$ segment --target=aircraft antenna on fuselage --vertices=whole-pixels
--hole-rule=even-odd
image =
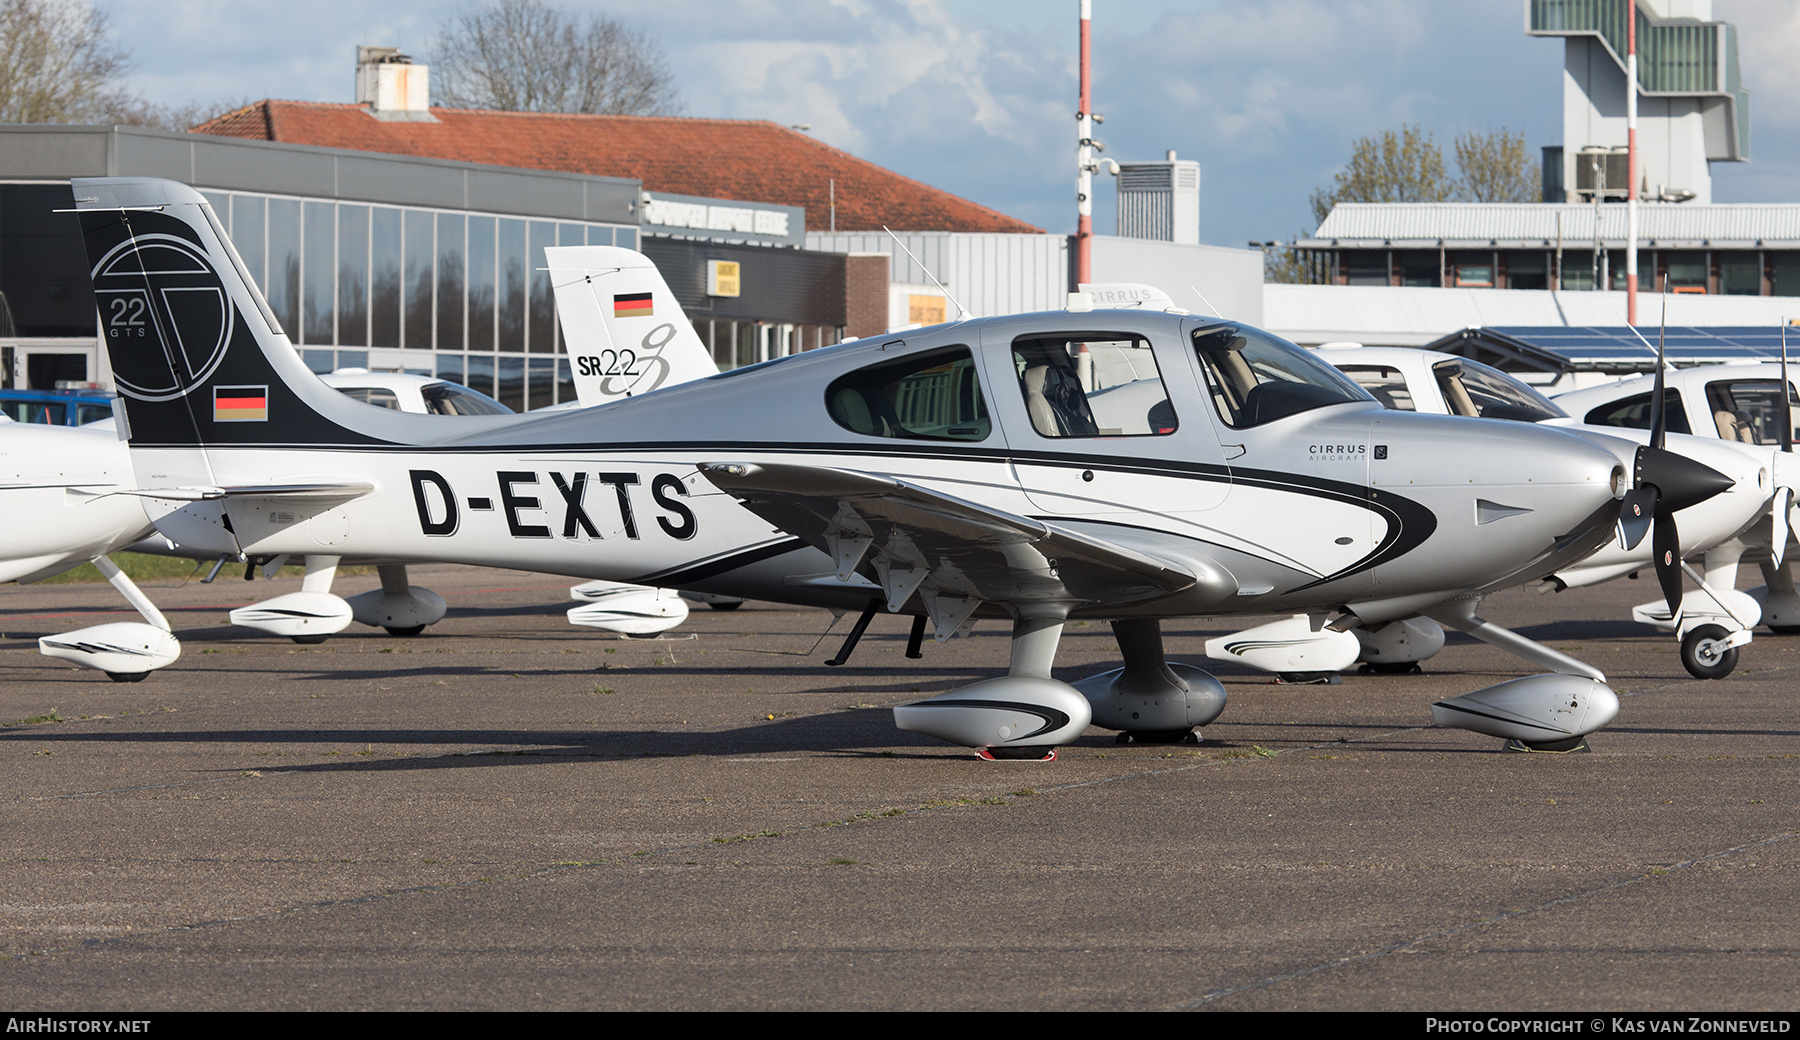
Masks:
[[[1200,292],[1196,286],[1190,284],[1189,289],[1195,293],[1213,314],[1214,316],[1223,317],[1223,314]]]
[[[883,224],[883,229],[918,267],[925,272],[927,276],[938,289],[943,292],[946,298],[955,303],[959,310],[958,321],[974,317],[968,310],[936,277],[910,250],[900,238]]]

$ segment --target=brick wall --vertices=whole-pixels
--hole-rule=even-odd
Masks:
[[[845,337],[854,338],[880,334],[888,328],[889,286],[889,256],[884,253],[849,254],[845,258]]]

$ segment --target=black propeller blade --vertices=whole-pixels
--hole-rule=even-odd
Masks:
[[[1671,621],[1678,618],[1683,595],[1680,566],[1681,558],[1681,549],[1677,527],[1672,513],[1666,515],[1659,513],[1656,518],[1655,529],[1652,540],[1656,577],[1670,610]]]

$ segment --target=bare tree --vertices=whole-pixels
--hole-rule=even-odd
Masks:
[[[1316,223],[1322,223],[1333,207],[1340,202],[1443,202],[1457,193],[1457,184],[1447,176],[1442,151],[1432,137],[1413,124],[1398,131],[1385,131],[1377,137],[1360,138],[1353,146],[1352,156],[1347,168],[1335,175],[1333,187],[1317,189],[1310,198]]]
[[[614,20],[596,14],[583,21],[537,0],[495,0],[483,7],[465,12],[446,22],[431,48],[433,103],[442,107],[629,115],[671,114],[680,110],[680,98],[660,49],[654,41]]]
[[[1470,132],[1457,138],[1454,147],[1457,164],[1461,173],[1458,195],[1462,200],[1476,202],[1533,203],[1542,201],[1542,180],[1540,165],[1530,157],[1523,133],[1514,134],[1504,129],[1486,134]]]
[[[106,16],[80,0],[0,0],[0,123],[73,123],[97,120],[130,97],[118,81],[129,68],[129,52],[110,43]]]
[[[183,130],[247,102],[190,103],[180,106],[155,104],[132,91],[121,81],[132,65],[128,51],[111,43],[107,16],[82,0],[0,0],[0,123],[92,123]]]

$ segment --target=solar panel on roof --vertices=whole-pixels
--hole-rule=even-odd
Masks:
[[[1659,329],[1655,327],[1639,327],[1643,340],[1626,327],[1509,326],[1488,328],[1481,331],[1579,367],[1653,363]],[[1677,364],[1719,363],[1732,360],[1779,360],[1781,349],[1781,328],[1773,326],[1728,326],[1698,327],[1670,326],[1665,333],[1665,350],[1668,361]],[[1800,351],[1800,330],[1795,331],[1792,350]]]

